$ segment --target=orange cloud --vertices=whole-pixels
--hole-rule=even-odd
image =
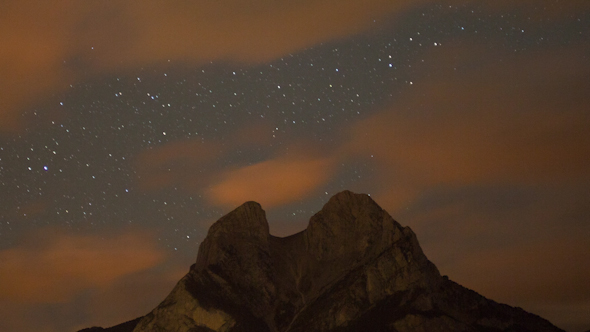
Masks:
[[[85,2],[70,0],[58,0],[46,3],[30,0],[10,0],[4,2],[0,20],[0,39],[5,47],[0,48],[0,133],[17,133],[25,125],[20,116],[22,109],[63,90],[68,86],[91,75],[106,75],[148,65],[164,63],[171,60],[200,65],[215,59],[251,63],[267,61],[315,44],[362,31],[370,27],[374,20],[416,4],[416,1],[398,1],[374,0],[359,2],[355,0],[243,1],[168,1],[164,3],[155,0],[129,1]]]
[[[425,68],[431,76],[417,81],[406,90],[400,101],[386,110],[359,123],[353,130],[349,153],[369,159],[371,154],[382,180],[382,191],[374,194],[389,206],[401,207],[415,193],[438,186],[489,185],[507,184],[570,183],[590,180],[587,170],[587,157],[590,153],[590,117],[586,110],[590,100],[585,92],[590,88],[587,78],[590,74],[590,68],[583,54],[575,49],[543,54],[529,53],[519,57],[506,54],[482,54],[479,49],[462,49],[447,45],[446,50],[431,55],[437,58],[437,68],[467,67],[476,68],[467,72],[438,70],[434,68]],[[504,59],[500,63],[493,59]],[[426,63],[435,61],[427,58]]]
[[[144,150],[135,157],[134,164],[137,174],[138,185],[140,189],[150,191],[173,187],[192,193],[202,194],[210,203],[217,205],[236,206],[250,200],[257,201],[267,208],[289,203],[302,198],[333,177],[334,166],[339,157],[338,148],[328,151],[329,147],[320,145],[312,141],[290,137],[286,139],[295,142],[281,148],[281,152],[274,152],[274,157],[257,156],[264,161],[246,165],[244,160],[239,160],[240,153],[257,146],[271,142],[273,128],[264,122],[243,126],[243,129],[221,142],[212,141],[203,143],[199,140],[181,140]],[[226,160],[230,155],[239,166],[229,166],[219,160]]]
[[[271,60],[316,44],[362,32],[383,19],[434,1],[430,0],[371,0],[360,2],[356,0],[326,0],[270,1],[266,0],[190,1],[171,0],[164,3],[154,0],[146,0],[95,2],[68,0],[57,0],[47,3],[31,0],[9,0],[3,2],[3,9],[0,15],[0,38],[6,47],[0,48],[0,133],[17,133],[26,125],[20,115],[23,109],[65,90],[70,85],[94,75],[103,77],[110,74],[124,72],[149,65],[166,63],[170,60],[199,65],[215,60],[255,63]],[[528,16],[551,15],[566,19],[588,6],[585,0],[572,0],[567,2],[541,1],[527,1],[525,5],[511,1],[502,1],[483,5],[487,8],[505,10],[518,9]],[[550,9],[542,11],[530,8],[545,8]]]
[[[76,331],[93,326],[113,326],[144,315],[152,310],[167,296],[179,280],[186,275],[196,256],[196,252],[193,252],[189,260],[176,257],[170,257],[157,268],[120,278],[108,287],[92,293],[88,299],[84,301],[86,312],[83,320],[68,330]]]
[[[146,233],[126,233],[109,237],[85,235],[72,235],[50,229],[44,229],[27,237],[23,243],[16,247],[0,251],[0,299],[26,303],[53,303],[70,301],[80,292],[87,289],[107,287],[121,277],[153,267],[163,261],[164,255],[156,246],[154,240]]]
[[[416,1],[400,1],[372,0],[361,3],[353,0],[323,0],[317,1],[301,0],[292,2],[270,1],[247,1],[232,0],[224,2],[172,2],[164,6],[158,1],[142,1],[128,3],[123,7],[124,16],[132,18],[134,33],[131,46],[125,49],[121,57],[123,61],[132,60],[142,63],[173,58],[186,60],[191,62],[195,60],[226,59],[236,61],[257,62],[269,60],[327,40],[343,37],[367,29],[374,21],[390,13],[403,10],[416,5]]]
[[[269,208],[301,199],[326,182],[333,176],[334,164],[333,158],[313,158],[303,155],[291,155],[280,157],[237,169],[224,172],[219,182],[213,184],[207,192],[207,196],[212,203],[219,205],[236,206],[251,200],[258,201],[264,208]]]
[[[575,236],[565,238],[556,237],[511,245],[504,245],[491,248],[464,250],[451,257],[443,264],[436,263],[442,274],[448,274],[449,278],[470,289],[501,303],[517,306],[546,318],[556,325],[569,331],[581,330],[590,323],[590,301],[590,286],[587,281],[590,277],[590,268],[587,263],[590,259],[590,246],[586,238]]]
[[[64,29],[68,29],[67,20],[63,20],[62,10],[65,2],[45,3],[26,1],[10,1],[3,4],[3,9],[0,15],[0,39],[4,42],[0,50],[0,94],[0,132],[14,133],[20,131],[24,125],[20,117],[21,107],[30,106],[30,101],[41,95],[46,96],[57,89],[63,89],[66,83],[71,77],[71,72],[62,66],[63,60],[67,58],[68,47],[66,39],[62,37]]]
[[[545,302],[562,303],[574,303],[587,301],[590,297],[590,285],[587,281],[590,277],[590,267],[587,263],[590,259],[590,246],[586,239],[568,237],[564,238],[545,239],[541,241],[506,247],[478,250],[464,253],[440,269],[443,274],[445,270],[454,271],[450,278],[469,288],[476,289],[484,295],[488,294],[498,301],[519,305],[525,303],[541,303]]]

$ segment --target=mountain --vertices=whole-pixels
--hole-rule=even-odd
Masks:
[[[265,212],[257,202],[246,202],[214,223],[200,246],[196,262],[161,304],[145,316],[109,329],[93,328],[84,331],[128,331],[141,332],[167,331],[200,332],[220,331],[293,332],[326,331],[340,332],[357,331],[427,332],[464,331],[492,332],[562,331],[546,320],[523,310],[494,302],[444,277],[423,253],[412,230],[399,224],[367,195],[344,191],[332,197],[317,214],[312,217],[306,230],[284,238],[270,236]]]

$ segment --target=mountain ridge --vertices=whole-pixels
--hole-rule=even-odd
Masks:
[[[254,331],[267,332],[324,331],[485,331],[562,331],[547,321],[523,310],[494,302],[441,276],[437,268],[426,258],[413,231],[408,227],[403,227],[367,195],[344,191],[335,195],[312,217],[306,229],[298,233],[283,238],[270,235],[265,213],[259,203],[247,202],[225,215],[212,225],[200,246],[196,262],[161,304],[149,313],[116,330],[84,330],[89,331]]]

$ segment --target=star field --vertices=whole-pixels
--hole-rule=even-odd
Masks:
[[[272,151],[279,149],[294,135],[306,134],[318,142],[335,140],[334,130],[341,124],[365,117],[378,107],[397,98],[396,93],[420,83],[420,56],[430,48],[441,47],[457,38],[480,40],[500,40],[504,47],[519,52],[548,44],[567,43],[582,33],[581,17],[558,29],[543,29],[538,26],[552,23],[538,22],[513,14],[484,15],[477,9],[434,6],[428,10],[414,13],[405,19],[412,24],[383,25],[378,31],[339,42],[326,43],[296,54],[289,54],[268,64],[246,67],[215,61],[196,69],[169,62],[150,68],[141,68],[132,74],[72,84],[69,90],[35,109],[25,111],[22,115],[32,123],[24,133],[1,143],[2,159],[3,215],[0,231],[4,246],[9,246],[14,236],[24,228],[56,224],[79,228],[135,223],[164,226],[166,236],[161,240],[176,247],[188,234],[201,239],[205,230],[191,227],[193,217],[216,219],[222,211],[204,206],[199,194],[189,195],[175,187],[152,193],[142,192],[136,188],[137,171],[132,159],[140,151],[182,139],[223,141],[243,125],[263,121],[269,123],[268,144],[248,150],[236,149],[196,171],[208,173],[208,168],[254,163],[263,160]],[[349,177],[330,187],[335,190],[346,187],[355,177]],[[371,169],[365,166],[351,172],[361,177]],[[41,214],[35,208],[46,208]]]

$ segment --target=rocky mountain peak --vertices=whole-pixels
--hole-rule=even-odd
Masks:
[[[258,247],[268,252],[269,225],[267,221],[265,212],[258,202],[249,201],[225,215],[211,226],[205,239],[201,244],[199,250],[196,267],[198,269],[203,269],[210,265],[220,264],[226,256],[246,255],[251,252],[250,247]]]
[[[496,303],[443,277],[423,253],[415,235],[409,227],[403,227],[367,195],[343,191],[333,197],[312,217],[306,230],[285,238],[271,236],[264,211],[258,203],[247,202],[229,213],[212,225],[205,240],[201,244],[196,262],[163,302],[146,316],[114,327],[112,331],[131,332],[165,331],[282,332],[335,331],[344,332],[371,331],[410,332],[417,331],[455,332],[562,331],[545,320],[520,309]]]
[[[221,233],[238,233],[242,236],[265,238],[269,236],[269,228],[265,212],[259,203],[252,201],[248,201],[230,212],[221,218],[212,225],[208,232],[207,238],[220,236]]]
[[[403,228],[366,194],[356,194],[349,191],[343,191],[333,196],[324,206],[321,211],[312,217],[306,231],[308,249],[320,260],[356,260],[363,257],[367,257],[367,254],[377,254],[389,247],[402,236]]]
[[[331,210],[343,210],[349,213],[353,213],[353,214],[364,207],[365,208],[382,209],[366,194],[359,194],[352,192],[348,190],[344,190],[332,196],[322,209],[322,211]]]

